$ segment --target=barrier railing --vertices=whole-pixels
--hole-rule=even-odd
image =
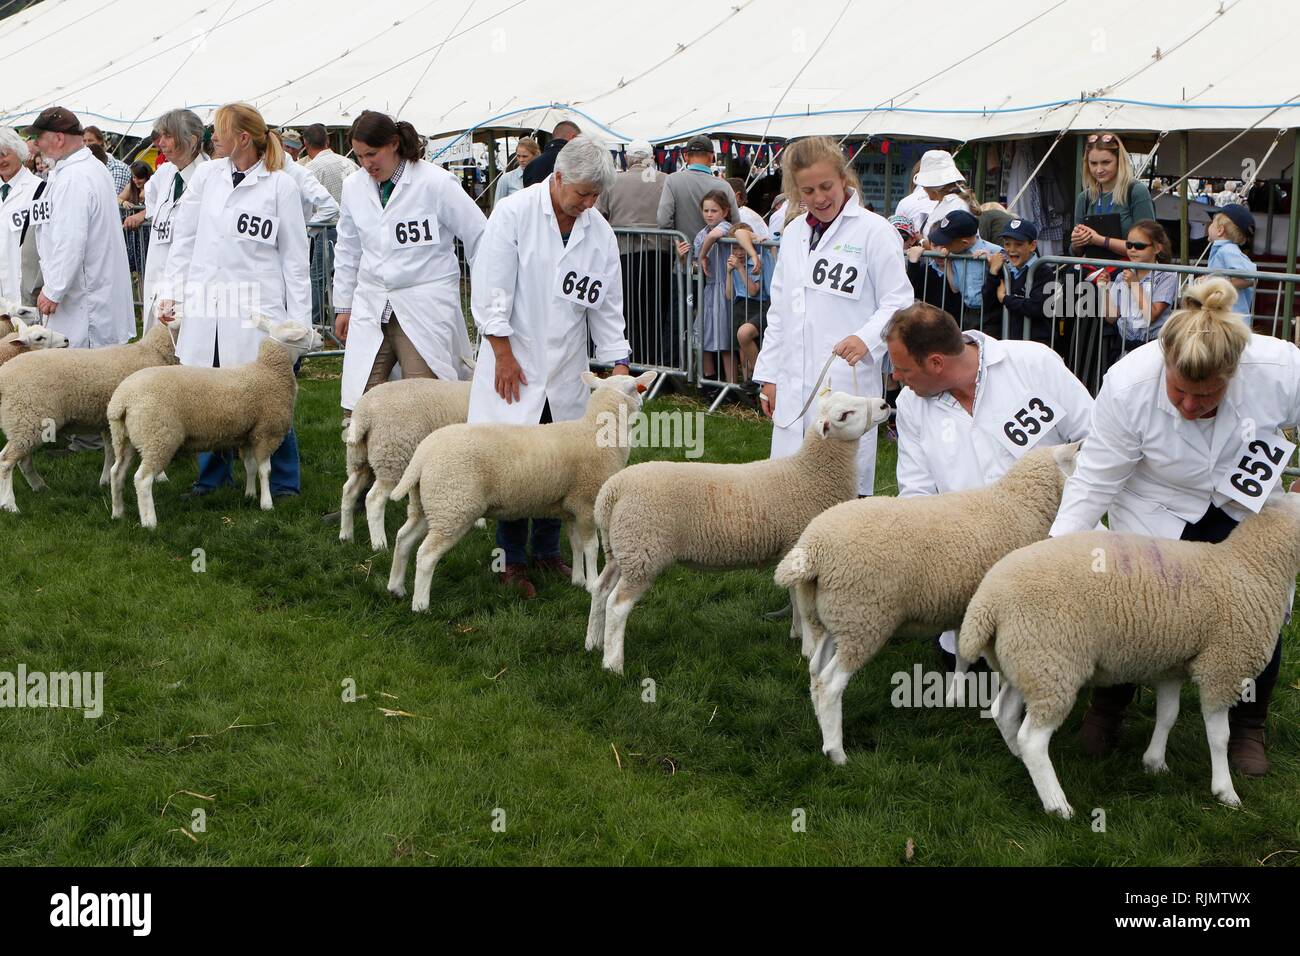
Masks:
[[[630,345],[633,371],[656,370],[660,373],[648,397],[653,398],[671,375],[685,381],[692,381],[692,353],[688,341],[692,308],[691,286],[688,281],[691,259],[689,255],[683,260],[678,254],[678,245],[689,241],[681,231],[645,228],[615,227],[614,232],[618,240],[626,334]],[[592,369],[609,367],[592,360]]]

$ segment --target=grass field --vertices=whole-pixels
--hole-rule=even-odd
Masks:
[[[1211,798],[1204,728],[1190,687],[1169,747],[1170,774],[1147,777],[1139,762],[1153,723],[1153,695],[1143,692],[1117,756],[1092,762],[1076,743],[1080,707],[1052,744],[1057,770],[1078,815],[1067,823],[1043,815],[1026,771],[976,710],[891,708],[892,673],[938,664],[929,645],[898,641],[853,679],[844,699],[846,767],[823,758],[803,661],[785,623],[765,622],[759,614],[785,603],[766,570],[706,574],[678,568],[664,575],[627,626],[626,676],[611,676],[582,648],[588,599],[565,581],[549,580],[529,604],[498,590],[489,571],[491,532],[475,531],[442,562],[434,579],[432,613],[418,617],[384,591],[389,556],[370,553],[361,519],[357,543],[343,546],[319,515],[336,508],[343,468],[333,364],[323,360],[305,370],[298,410],[305,493],[264,515],[234,490],[191,502],[177,499],[194,475],[193,461],[176,461],[156,493],[159,531],[140,530],[128,491],[129,521],[110,522],[96,453],[37,461],[52,489],[38,497],[17,480],[20,515],[0,515],[5,623],[0,641],[0,669],[104,671],[105,712],[97,721],[68,710],[0,709],[0,864],[105,864],[903,864],[915,864],[1298,865],[1300,844],[1300,743],[1296,633],[1290,629],[1270,727],[1271,777],[1235,780],[1245,806],[1228,810]],[[766,453],[768,431],[751,412],[710,416],[704,438],[705,460],[746,461]],[[882,439],[878,490],[893,492],[893,446]],[[206,830],[187,833],[195,807],[206,812]],[[204,550],[206,571],[194,572],[194,548]],[[348,677],[363,699],[342,701]],[[654,680],[655,702],[644,702],[644,678]],[[864,547],[906,548],[907,542],[864,542]],[[1104,811],[1104,833],[1094,830],[1094,807]],[[390,507],[390,537],[401,519]]]

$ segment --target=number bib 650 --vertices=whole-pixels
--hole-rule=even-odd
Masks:
[[[232,214],[231,231],[235,237],[274,246],[277,240],[279,225],[278,217],[253,213],[247,211],[234,210]]]
[[[597,308],[606,296],[607,277],[603,275],[594,275],[578,269],[565,269],[562,265],[556,272],[555,296],[562,298],[588,308]]]
[[[830,294],[854,300],[860,299],[862,293],[863,277],[863,260],[830,253],[818,254],[815,250],[810,256],[806,287]]]
[[[1258,512],[1279,480],[1296,446],[1277,433],[1261,433],[1243,445],[1239,459],[1234,463],[1216,488],[1217,492],[1225,495],[1254,512]]]
[[[390,235],[390,249],[397,250],[430,245],[438,242],[439,236],[437,219],[431,215],[422,218],[399,221],[394,223]]]
[[[1059,415],[1055,402],[1047,396],[1032,396],[1021,406],[1014,410],[998,428],[998,437],[1009,451],[1018,458],[1037,444],[1047,432],[1054,428]]]

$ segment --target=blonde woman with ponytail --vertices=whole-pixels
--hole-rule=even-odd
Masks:
[[[775,459],[797,452],[817,411],[810,397],[822,386],[856,395],[880,397],[883,393],[880,363],[886,352],[882,329],[897,310],[911,305],[914,299],[897,235],[886,219],[862,207],[857,179],[836,142],[826,137],[812,137],[789,144],[782,153],[783,189],[792,210],[802,203],[808,212],[791,219],[781,237],[780,252],[773,276],[766,330],[753,378],[762,385],[760,396],[764,413],[774,419],[771,454]],[[873,494],[877,435],[872,429],[861,438],[858,456],[858,490],[861,495]],[[825,380],[818,384],[818,376],[832,354],[839,357],[829,365]]]
[[[214,142],[223,157],[205,163],[195,172],[173,215],[174,234],[159,297],[159,320],[169,323],[180,313],[177,349],[181,364],[199,367],[233,366],[254,361],[265,334],[249,320],[259,313],[277,322],[288,319],[309,326],[311,322],[311,296],[308,275],[308,242],[299,187],[284,169],[285,155],[280,140],[255,108],[237,102],[217,109],[214,119]],[[270,484],[273,497],[300,493],[300,479],[296,435],[292,428],[272,458]],[[191,494],[202,496],[231,481],[231,455],[200,454],[200,473]]]
[[[1106,513],[1110,529],[1171,539],[1219,542],[1244,518],[1259,510],[1267,499],[1285,493],[1282,472],[1295,448],[1282,431],[1300,424],[1300,349],[1285,340],[1253,334],[1231,310],[1238,293],[1225,278],[1213,277],[1194,284],[1161,330],[1158,339],[1136,348],[1110,369],[1095,402],[1090,432],[1079,454],[1074,475],[1068,479],[1051,536],[1092,529]],[[1258,776],[1268,771],[1263,729],[1281,658],[1281,640],[1255,682],[1252,695],[1229,710],[1226,726],[1209,730],[1227,736],[1229,764],[1239,772]],[[1118,742],[1124,714],[1136,688],[1123,684],[1096,688],[1080,732],[1086,750],[1096,757],[1110,752]]]

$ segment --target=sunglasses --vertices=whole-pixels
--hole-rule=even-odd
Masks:
[[[1091,134],[1086,141],[1087,145],[1092,145],[1099,142],[1108,144],[1118,142],[1117,137],[1112,134]]]
[[[1126,248],[1130,250],[1136,250],[1140,251],[1149,248],[1152,244],[1148,242],[1125,241]]]

